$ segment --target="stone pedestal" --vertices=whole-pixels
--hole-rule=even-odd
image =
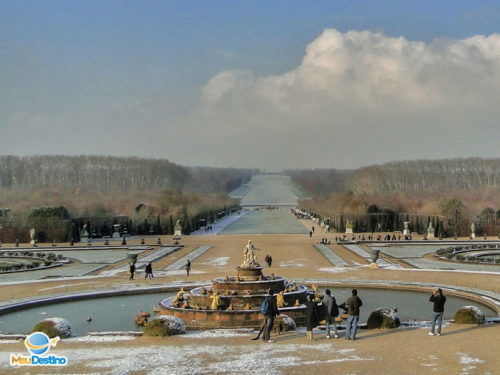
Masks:
[[[406,221],[402,224],[404,224],[404,228],[403,233],[404,236],[410,236],[411,234],[409,228],[410,221]]]
[[[371,260],[372,262],[370,266],[371,269],[378,269],[377,261],[379,257],[380,251],[379,249],[371,249],[370,254]]]
[[[262,271],[263,267],[255,267],[249,268],[241,267],[237,267],[237,275],[241,280],[248,281],[256,281],[263,277]]]
[[[346,234],[353,234],[353,229],[351,228],[346,228],[345,233]]]

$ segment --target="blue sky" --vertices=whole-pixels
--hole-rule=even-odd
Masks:
[[[488,36],[499,32],[500,6],[498,1],[185,1],[4,1],[0,2],[0,149],[10,154],[87,153],[164,157],[178,163],[264,167],[265,160],[234,158],[238,148],[224,156],[217,153],[223,143],[199,156],[199,145],[203,145],[203,138],[196,140],[196,132],[188,133],[200,120],[212,122],[209,135],[224,139],[225,130],[240,119],[241,113],[220,113],[214,117],[198,116],[193,119],[193,113],[200,113],[200,95],[212,79],[224,71],[249,71],[256,79],[283,75],[300,67],[307,47],[327,29],[334,29],[341,33],[364,31],[381,34],[388,38],[402,37],[409,42],[422,42],[437,49],[436,39],[462,40],[478,35]],[[375,159],[368,151],[364,157],[357,157],[355,162],[339,162],[348,167],[405,158],[401,153],[393,152]],[[283,153],[271,164],[273,168],[289,167]],[[313,159],[301,164],[297,158],[296,167],[316,167]],[[317,134],[326,126],[313,119],[310,123],[318,123]],[[486,142],[486,150],[477,156],[488,156],[490,152]],[[220,142],[234,142],[237,134]],[[457,152],[449,156],[475,156]],[[342,167],[337,163],[328,166],[323,161],[320,166]],[[283,143],[276,148],[285,149],[290,143]],[[436,152],[429,157],[442,157],[443,153]],[[419,152],[415,152],[407,157],[419,157]],[[252,150],[251,143],[245,150]],[[338,158],[327,153],[326,157]]]

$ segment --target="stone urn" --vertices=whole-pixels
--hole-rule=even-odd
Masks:
[[[137,261],[138,254],[136,253],[127,253],[128,261],[129,259],[129,264],[135,264]]]

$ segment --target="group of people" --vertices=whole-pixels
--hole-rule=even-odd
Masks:
[[[356,335],[359,321],[360,309],[363,303],[356,289],[352,289],[352,295],[343,303],[338,306],[335,298],[327,288],[320,304],[318,304],[315,293],[308,293],[306,303],[305,320],[307,340],[313,340],[313,329],[319,325],[320,321],[324,320],[326,323],[326,339],[332,338],[331,333],[331,327],[333,327],[333,337],[337,339],[339,337],[335,320],[340,314],[339,307],[347,312],[346,331],[345,340],[356,340]],[[434,291],[429,300],[433,305],[433,311],[434,313],[429,334],[430,336],[441,335],[442,322],[444,313],[444,305],[447,299],[443,294],[443,290],[439,288]],[[270,336],[273,326],[275,317],[279,316],[279,311],[274,294],[274,290],[271,289],[265,299],[266,307],[269,306],[263,314],[264,315],[263,336],[263,340],[270,343],[274,342]]]
[[[152,267],[152,263],[150,262],[148,262],[145,267],[145,279],[150,278],[150,279],[154,278],[153,273]],[[136,269],[136,267],[134,263],[133,263],[129,265],[129,271],[130,275],[129,280],[134,280],[134,276]]]

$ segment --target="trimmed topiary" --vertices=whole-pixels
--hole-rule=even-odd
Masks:
[[[454,322],[458,324],[485,324],[485,316],[483,312],[478,308],[474,306],[463,306],[456,312],[454,318]]]
[[[398,328],[400,325],[400,320],[396,309],[388,308],[380,308],[373,311],[370,315],[367,322],[367,327],[371,329],[380,328]]]
[[[146,323],[144,327],[144,336],[161,337],[174,335],[181,334],[185,333],[186,330],[184,322],[179,318],[173,316],[165,315],[153,319]]]
[[[71,336],[71,326],[70,322],[65,319],[61,318],[53,317],[55,318],[49,318],[42,321],[38,323],[33,327],[32,332],[43,332],[51,338],[58,336],[61,338],[66,338]]]

